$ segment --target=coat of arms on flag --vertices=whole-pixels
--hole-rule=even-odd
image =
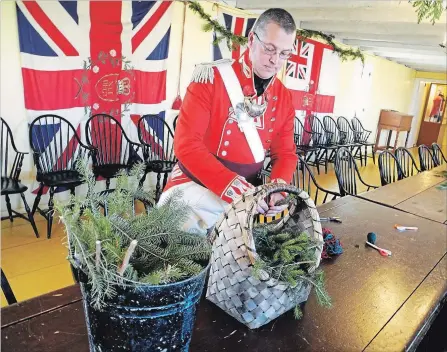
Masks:
[[[258,17],[250,17],[244,16],[240,14],[230,13],[225,12],[220,9],[218,11],[218,19],[219,23],[223,25],[228,30],[237,35],[247,37],[253,26],[257,18]],[[233,51],[229,49],[226,40],[221,40],[218,45],[213,45],[213,60],[226,59],[231,58],[237,60],[242,54],[246,48],[244,47],[240,47]],[[215,40],[217,35],[216,33],[213,33],[213,40]]]
[[[49,113],[59,115],[69,120],[72,125],[83,134],[85,122],[90,114],[105,113],[112,115],[126,128],[131,136],[135,136],[135,125],[136,117],[146,114],[153,114],[164,118],[165,112],[167,60],[170,36],[172,1],[17,1],[17,13],[25,105],[29,123],[38,116]],[[59,128],[50,127],[52,139],[58,138]]]

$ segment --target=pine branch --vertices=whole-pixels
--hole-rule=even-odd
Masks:
[[[301,279],[310,283],[314,286],[319,304],[324,307],[328,308],[332,307],[332,303],[331,299],[326,290],[324,286],[324,276],[323,271],[319,271],[315,278],[315,279],[310,278],[306,276],[300,276]]]
[[[425,19],[429,19],[433,26],[437,20],[439,20],[441,16],[446,9],[443,3],[443,0],[410,0],[407,2],[412,3],[412,7],[416,9],[417,19],[417,23],[419,24]]]
[[[303,313],[299,305],[297,305],[296,307],[295,305],[294,311],[294,315],[295,319],[299,320],[300,319],[303,317]]]
[[[309,268],[316,263],[317,259],[316,255],[316,247],[322,245],[316,240],[312,239],[305,233],[300,233],[298,227],[293,225],[286,226],[282,229],[288,231],[273,234],[258,228],[257,234],[254,238],[257,258],[254,264],[252,272],[254,276],[259,278],[262,273],[267,273],[270,277],[288,284],[293,295],[293,289],[297,287],[300,283],[304,282],[314,285],[318,302],[325,307],[331,307],[331,300],[325,288],[323,271],[313,272],[309,272]],[[295,317],[299,319],[302,315],[300,307],[296,306],[294,311]]]
[[[56,208],[60,213],[61,220],[65,224],[67,235],[66,241],[69,248],[69,259],[77,269],[83,271],[87,276],[93,306],[99,309],[103,307],[107,299],[115,296],[117,287],[125,287],[138,288],[141,283],[155,283],[160,284],[177,281],[200,273],[208,263],[211,251],[211,246],[205,237],[192,235],[181,230],[182,223],[189,217],[190,208],[181,199],[181,193],[177,192],[163,205],[155,208],[150,208],[147,213],[134,215],[134,199],[143,199],[152,202],[148,193],[139,188],[139,181],[145,171],[144,165],[140,164],[132,168],[129,173],[121,172],[118,176],[115,190],[105,195],[95,192],[96,180],[86,161],[80,160],[77,167],[88,188],[88,196],[84,199],[71,196],[67,205],[56,202]],[[108,216],[103,215],[102,209],[105,205],[108,210]]]

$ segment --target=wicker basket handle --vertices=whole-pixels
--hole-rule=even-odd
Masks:
[[[246,215],[244,223],[241,223],[242,231],[242,236],[246,246],[249,258],[252,264],[254,264],[256,257],[256,250],[252,232],[254,223],[255,216],[257,215],[256,209],[259,201],[272,194],[280,192],[287,192],[290,196],[290,194],[298,196],[306,202],[310,198],[304,191],[292,185],[280,183],[270,183],[268,184],[262,185],[256,188],[250,202],[246,208]],[[276,228],[282,227],[289,219],[290,215],[294,213],[296,209],[296,200],[288,198],[289,206],[289,212],[276,224]],[[309,205],[315,207],[312,200]],[[307,195],[304,199],[303,194]]]

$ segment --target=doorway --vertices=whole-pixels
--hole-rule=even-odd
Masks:
[[[426,145],[430,145],[433,143],[437,143],[442,144],[446,125],[446,108],[447,86],[446,84],[430,83],[429,89],[425,99],[424,107],[422,113],[422,119],[417,142],[417,145],[425,144]]]

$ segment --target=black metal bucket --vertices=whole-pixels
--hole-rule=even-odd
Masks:
[[[79,276],[82,293],[91,352],[126,351],[164,352],[179,351],[188,351],[194,325],[196,311],[204,286],[209,267],[209,264],[199,275],[177,283],[156,286],[152,285],[140,285],[137,290],[118,288],[117,294],[114,298],[107,301],[107,305],[100,311],[90,305],[91,299],[88,285],[83,278],[83,272]]]

